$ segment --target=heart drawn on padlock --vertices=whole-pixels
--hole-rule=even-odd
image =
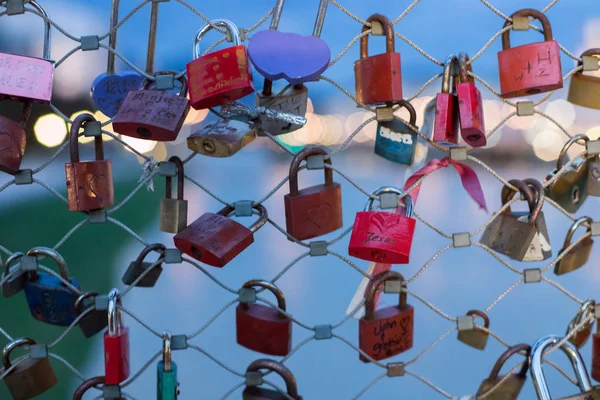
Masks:
[[[9,152],[12,151],[13,145],[13,140],[12,136],[8,133],[6,132],[0,131],[0,154],[7,151]]]
[[[326,203],[319,206],[314,207],[309,210],[307,218],[309,222],[313,223],[315,225],[320,229],[321,229],[323,225],[327,223],[331,217],[332,210],[330,204]]]
[[[371,215],[370,220],[372,226],[377,227],[379,231],[378,233],[382,234],[390,228],[396,226],[398,222],[397,218],[392,218],[395,216],[390,213],[384,213],[389,215],[385,215],[382,213],[376,212]]]
[[[88,197],[96,197],[101,204],[108,188],[106,176],[102,175],[91,175],[88,181],[89,192],[93,195]]]

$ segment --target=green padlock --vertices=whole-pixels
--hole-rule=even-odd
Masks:
[[[163,360],[157,364],[157,400],[176,400],[180,393],[178,389],[179,384],[177,380],[177,365],[171,359],[172,352],[171,345],[171,336],[169,332],[165,332],[163,335]]]

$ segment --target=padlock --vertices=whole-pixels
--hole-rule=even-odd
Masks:
[[[217,213],[206,213],[173,237],[175,246],[182,252],[203,263],[220,268],[224,266],[254,242],[254,233],[266,223],[268,218],[267,211],[262,205],[254,205],[253,209],[259,213],[259,219],[248,228],[228,217],[234,211],[234,207],[226,206]]]
[[[115,132],[132,138],[160,141],[172,141],[176,140],[190,108],[189,101],[186,97],[188,87],[186,78],[182,76],[178,78],[181,84],[181,89],[178,95],[162,90],[150,90],[151,80],[145,80],[142,89],[129,92],[112,121],[112,126]],[[170,74],[177,75],[174,71],[153,72],[153,76]]]
[[[107,385],[118,385],[130,376],[130,355],[129,328],[124,325],[123,311],[119,308],[121,303],[118,289],[113,289],[109,292],[108,315],[108,329],[104,334],[105,375]]]
[[[28,132],[26,126],[30,116],[32,106],[32,102],[28,100],[23,102],[23,108],[18,122],[12,120],[4,116],[0,116],[0,171],[14,175],[19,171],[22,160],[26,147]]]
[[[552,250],[547,227],[543,211],[540,212],[535,222],[536,233],[532,242],[522,261],[526,262],[531,261],[539,261],[549,259],[552,255]],[[529,178],[522,181],[530,187],[535,203],[543,203],[545,198],[543,185],[539,181]],[[508,192],[507,200],[508,202],[513,195],[513,191],[504,186],[503,191]],[[527,222],[529,218],[529,213],[524,213],[518,219],[524,222]]]
[[[177,373],[178,368],[176,363],[172,359],[171,336],[170,332],[163,332],[163,349],[162,360],[157,363],[157,400],[176,400],[179,396]]]
[[[363,212],[358,212],[355,219],[348,248],[348,255],[369,261],[392,264],[408,264],[409,260],[416,222],[413,216],[413,201],[410,195],[406,195],[398,188],[390,186],[379,187],[371,196],[379,196],[385,193],[392,193],[403,199],[405,210],[405,216],[395,212],[373,211],[373,197],[369,198]]]
[[[188,202],[184,198],[184,166],[182,160],[176,156],[171,156],[168,161],[174,163],[177,169],[177,198],[172,200],[172,180],[171,176],[166,176],[166,187],[165,198],[161,198],[160,207],[160,230],[166,232],[173,233],[177,233],[184,229],[187,225],[187,220]]]
[[[375,360],[380,360],[392,357],[410,349],[413,345],[414,323],[414,308],[407,303],[406,281],[400,273],[392,271],[387,271],[374,276],[367,287],[365,294],[365,315],[359,320],[359,349]],[[375,295],[379,288],[389,281],[400,281],[400,285],[403,290],[399,293],[399,304],[381,309],[375,311]],[[360,360],[366,363],[371,361],[360,353]]]
[[[368,35],[362,36],[360,40],[360,60],[356,61],[354,65],[355,76],[356,96],[358,102],[365,105],[378,106],[384,105],[385,107],[390,108],[399,101],[403,99],[402,92],[401,58],[399,53],[395,51],[395,40],[393,26],[386,16],[375,14],[367,18],[367,22],[378,22],[382,25],[386,40],[386,53],[370,56],[368,54]],[[362,33],[371,28],[365,25],[362,29]]]
[[[544,35],[544,41],[511,48],[510,35],[510,30],[506,30],[502,35],[502,46],[503,50],[498,53],[498,59],[501,94],[503,98],[512,98],[552,91],[563,87],[563,83],[559,44],[552,37],[552,29],[546,16],[541,12],[531,9],[523,9],[512,14],[510,19],[505,22],[504,29],[511,25],[512,18],[519,17],[532,17],[540,21]]]
[[[78,324],[83,334],[86,338],[90,338],[106,328],[108,323],[106,312],[105,310],[97,310],[94,303],[85,306],[85,301],[89,299],[94,299],[99,294],[96,292],[87,292],[78,297],[74,306],[76,317],[79,317],[79,315],[83,314],[88,310],[92,310],[85,315],[85,316],[81,318]]]
[[[247,49],[241,42],[239,30],[233,22],[225,19],[212,20],[195,34],[193,53],[193,60],[185,66],[190,86],[189,92],[190,104],[196,110],[211,108],[234,101],[254,92],[253,78],[249,66]],[[214,26],[226,29],[233,42],[233,46],[200,56],[200,45],[203,37]]]
[[[561,275],[578,269],[586,264],[589,259],[594,241],[590,236],[588,236],[576,245],[555,264],[554,273],[557,275]],[[576,230],[585,223],[588,223],[587,232],[591,232],[592,219],[584,216],[576,220],[567,233],[562,249],[559,251],[558,255],[562,254],[571,244],[573,236]]]
[[[304,84],[290,85],[286,86],[283,91],[274,95],[272,89],[272,81],[265,79],[262,91],[256,91],[256,106],[261,106],[281,112],[293,114],[300,116],[305,116],[307,110],[308,98],[308,89]],[[300,124],[295,124],[271,118],[262,112],[259,117],[259,128],[257,134],[259,136],[265,136],[265,131],[274,136],[289,133],[298,130],[304,126]]]
[[[3,379],[13,399],[14,400],[27,400],[46,392],[55,386],[57,382],[57,378],[50,363],[48,358],[35,359],[27,357],[16,364],[14,368]],[[14,349],[26,345],[32,346],[38,343],[34,340],[29,338],[21,338],[12,341],[4,347],[2,353],[3,363],[3,367],[0,371],[0,377],[12,366],[10,359],[10,354]]]
[[[312,156],[325,156],[329,154],[323,147],[308,145],[296,154],[290,166],[289,179],[290,193],[284,196],[287,233],[298,240],[305,240],[326,234],[341,228],[343,224],[342,215],[341,185],[333,181],[333,173],[330,168],[324,167],[325,183],[298,190],[298,173],[301,162]],[[330,158],[323,161],[331,167],[332,163]]]
[[[159,254],[159,259],[164,258],[164,254],[167,248],[162,244],[156,243],[147,246],[142,250],[135,261],[131,262],[122,279],[123,284],[128,285],[133,285],[136,280],[143,274],[146,274],[134,285],[137,287],[154,287],[162,272],[162,261],[153,267],[157,262],[144,262],[144,260],[151,251],[157,251]],[[145,272],[150,269],[150,272]]]
[[[487,142],[481,93],[475,84],[474,78],[468,74],[472,69],[469,57],[466,53],[459,53],[458,59],[459,65],[459,82],[456,87],[458,103],[460,129],[463,140],[469,145],[473,147],[481,147],[486,146]]]
[[[456,93],[456,89],[458,82],[458,59],[453,53],[446,58],[443,70],[443,74],[442,91],[436,95],[436,111],[433,137],[433,141],[445,146],[458,145],[458,127],[459,123],[458,112],[458,101]]]
[[[552,400],[542,366],[543,353],[552,346],[556,345],[564,338],[554,335],[543,337],[536,341],[532,347],[530,359],[530,372],[536,393],[539,400]],[[575,373],[579,388],[582,392],[555,400],[600,400],[600,392],[597,387],[592,386],[584,361],[574,345],[567,341],[559,347],[569,359]]]
[[[600,194],[600,154],[596,154],[590,157],[592,160],[586,159],[587,162],[589,160],[588,175],[588,187],[587,194],[598,197]]]
[[[489,336],[489,332],[473,327],[473,329],[467,330],[459,330],[457,337],[458,340],[476,349],[480,350],[484,350],[487,344]],[[490,322],[489,318],[484,312],[477,310],[471,310],[466,313],[466,316],[478,316],[484,320],[484,326],[486,329],[489,328]]]
[[[588,173],[590,166],[589,158],[581,157],[575,160],[555,181],[545,188],[545,193],[547,197],[555,201],[568,212],[573,213],[577,211],[588,197],[589,191],[593,185],[593,180]],[[556,169],[546,176],[545,183],[554,177],[557,173],[563,169],[568,149],[575,143],[582,140],[584,145],[590,140],[586,135],[577,135],[572,137],[563,147],[557,160]]]
[[[77,387],[73,395],[72,400],[82,400],[85,393],[91,388],[101,386],[106,384],[106,380],[104,376],[97,376],[86,380]],[[124,396],[114,400],[125,400]]]
[[[189,149],[203,155],[213,157],[228,157],[232,156],[255,139],[257,130],[246,123],[230,119],[221,119],[204,126],[200,131],[193,134],[188,137],[187,142]]]
[[[595,381],[600,382],[600,332],[597,330],[600,329],[600,324],[596,318],[597,331],[593,334],[592,353],[592,377]]]
[[[600,109],[600,77],[591,75],[584,75],[584,71],[578,71],[571,76],[567,101],[573,104],[594,109]],[[583,66],[583,57],[589,57],[600,56],[600,48],[594,48],[583,52],[578,63],[578,66]]]
[[[6,261],[5,268],[2,276],[2,280],[5,280],[2,286],[2,296],[6,297],[10,297],[22,291],[24,288],[27,278],[27,273],[20,268],[20,263],[12,267],[10,266],[14,263],[19,261],[24,254],[20,252],[14,252]]]
[[[104,160],[104,153],[102,137],[97,135],[94,139],[96,160],[81,162],[79,157],[78,138],[79,129],[88,123],[97,121],[91,114],[81,114],[75,118],[71,126],[69,136],[70,162],[65,164],[68,205],[70,211],[90,211],[112,206],[114,202],[114,192],[111,160]]]
[[[51,274],[41,271],[36,270],[29,273],[24,289],[28,305],[33,316],[40,321],[55,325],[64,326],[68,326],[75,320],[76,316],[74,306],[80,294],[64,284],[59,278]],[[37,257],[42,256],[50,257],[58,265],[60,276],[78,290],[80,290],[80,284],[78,280],[74,278],[70,278],[65,259],[59,253],[52,249],[44,247],[35,247],[27,252],[27,256]]]
[[[251,304],[241,303],[236,307],[236,325],[237,343],[249,349],[262,353],[271,355],[284,356],[291,351],[292,322],[290,318],[283,314],[273,307],[255,303]],[[276,286],[268,281],[258,280],[252,280],[245,283],[241,288],[247,288],[262,287],[274,294],[277,300],[277,305],[279,309],[286,311],[286,304],[283,292]]]
[[[495,389],[484,398],[491,400],[516,400],[518,397],[525,383],[529,366],[529,358],[531,350],[531,346],[524,344],[520,344],[508,348],[499,358],[494,365],[490,373],[489,377],[482,382],[478,390],[477,395],[482,395],[487,392],[500,382],[505,377],[500,375],[500,370],[509,358],[521,351],[526,353],[523,365],[518,373],[514,373]]]
[[[591,335],[593,326],[595,320],[594,316],[595,310],[595,300],[586,300],[579,309],[575,317],[570,322],[566,331],[565,335],[569,335],[576,327],[578,325],[589,317],[593,317],[591,319],[578,329],[574,335],[570,336],[568,340],[579,349],[588,341]]]
[[[32,6],[45,20],[43,48],[43,58],[37,58],[4,53],[0,53],[0,64],[2,71],[0,74],[0,99],[13,99],[23,101],[32,101],[44,104],[49,104],[51,100],[54,74],[54,61],[50,61],[51,45],[51,20],[43,8],[35,1],[29,0],[27,4]]]
[[[403,122],[397,119],[390,121],[378,121],[376,134],[375,153],[382,157],[394,162],[407,165],[411,165],[414,158],[417,141],[417,133]],[[402,100],[396,103],[405,108],[409,111],[410,118],[409,123],[418,130],[418,126],[416,126],[416,112],[412,104],[405,100]]]
[[[252,362],[248,367],[246,371],[246,374],[263,370],[274,372],[283,378],[286,388],[287,396],[284,395],[277,390],[267,389],[257,386],[246,386],[242,395],[243,400],[282,400],[290,398],[297,400],[302,400],[302,397],[298,395],[297,383],[295,378],[291,371],[281,363],[274,360],[266,359],[259,359]]]

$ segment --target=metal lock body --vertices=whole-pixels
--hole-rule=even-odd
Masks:
[[[403,99],[402,92],[401,58],[399,53],[395,52],[395,40],[393,27],[388,18],[380,14],[374,14],[367,19],[367,22],[379,22],[382,26],[385,33],[386,43],[386,53],[370,56],[368,54],[368,35],[362,36],[360,40],[360,60],[356,61],[354,65],[356,93],[357,101],[363,104],[372,106],[381,105],[390,106]],[[362,33],[371,28],[365,25],[362,29]]]
[[[93,310],[90,312],[81,319],[78,324],[83,334],[86,338],[90,338],[107,327],[108,321],[105,310],[99,310],[95,309],[95,305],[93,302],[85,307],[85,301],[89,299],[94,299],[99,294],[96,292],[87,292],[78,297],[75,303],[74,308],[76,317],[82,314],[89,309]]]
[[[407,165],[411,165],[413,161],[417,142],[417,133],[402,121],[394,119],[392,121],[386,122],[378,121],[377,126],[375,148],[375,153],[391,161]],[[416,112],[413,106],[407,100],[402,100],[397,102],[401,107],[405,107],[409,111],[410,117],[409,123],[417,128],[416,123]]]
[[[542,212],[540,207],[540,212],[535,222],[535,234],[529,248],[524,257],[521,261],[525,262],[546,260],[552,256],[552,251],[547,228],[543,211]],[[534,202],[543,204],[545,195],[543,187],[541,183],[534,179],[529,178],[522,181],[530,187],[533,196]],[[529,222],[529,213],[525,212],[515,212],[514,215],[518,216],[519,221]],[[502,190],[507,193],[507,202],[513,195],[513,191],[505,187]]]
[[[596,109],[600,109],[600,77],[589,75],[584,75],[584,71],[578,71],[571,76],[569,90],[567,99],[570,103],[589,108]],[[580,58],[587,57],[600,56],[600,48],[588,49],[583,53]],[[584,62],[580,61],[577,66],[581,66]]]
[[[33,317],[40,321],[55,325],[64,326],[68,326],[75,320],[76,316],[74,306],[79,296],[79,294],[68,287],[56,276],[40,271],[30,271],[24,287],[27,302]],[[52,249],[44,247],[37,247],[28,251],[27,255],[32,257],[45,256],[50,258],[58,265],[60,276],[76,288],[80,290],[80,284],[78,280],[74,278],[70,278],[65,260],[59,253]]]
[[[484,350],[487,344],[489,336],[489,333],[480,329],[473,327],[473,329],[467,330],[459,330],[457,337],[458,340],[468,345],[469,346],[479,350]],[[489,317],[484,312],[477,310],[471,310],[466,313],[466,316],[477,316],[483,319],[485,328],[489,328],[490,322]]]
[[[341,189],[340,184],[333,181],[333,171],[329,168],[324,167],[325,183],[298,190],[298,174],[300,163],[311,156],[328,155],[328,151],[319,146],[309,145],[296,154],[290,166],[289,179],[290,193],[284,196],[287,233],[298,240],[304,240],[320,236],[336,230],[342,227],[342,212]],[[332,165],[331,159],[326,159],[325,164]]]
[[[252,128],[246,123],[230,119],[228,120],[220,119],[216,121],[204,126],[200,131],[190,135],[187,139],[188,148],[191,150],[203,155],[213,157],[231,157],[256,138],[256,129]]]
[[[519,373],[513,374],[485,398],[491,400],[516,400],[518,397],[525,383],[529,366],[529,358],[531,350],[531,346],[524,344],[520,344],[511,347],[502,354],[494,365],[490,373],[489,377],[482,382],[478,390],[477,395],[482,395],[501,381],[505,377],[500,375],[501,369],[509,358],[521,351],[526,351],[525,360]]]
[[[120,302],[119,293],[117,289],[112,289],[109,293],[108,316],[108,329],[104,334],[105,377],[107,385],[118,385],[130,376],[130,355],[129,328],[124,325],[123,311],[118,309]]]
[[[459,65],[459,82],[456,87],[458,101],[459,119],[462,139],[469,145],[473,147],[481,147],[487,144],[486,132],[485,128],[483,108],[483,103],[480,91],[475,85],[474,78],[467,73],[472,71],[472,67],[469,61],[469,56],[465,53],[459,53],[458,59]]]
[[[194,60],[185,65],[190,86],[189,92],[190,104],[196,110],[211,108],[239,99],[254,92],[253,78],[249,68],[247,48],[241,43],[240,32],[234,23],[224,18],[210,21],[212,25],[226,29],[231,37],[234,46],[200,56],[200,46],[203,36],[212,29],[211,25],[206,25],[195,34],[193,53]]]
[[[114,203],[114,192],[111,160],[104,160],[104,153],[102,135],[96,136],[94,140],[96,161],[80,162],[78,143],[78,137],[79,129],[89,122],[97,122],[91,114],[81,114],[75,118],[71,126],[69,136],[70,162],[65,164],[68,205],[70,211],[89,211],[111,207]]]
[[[4,377],[4,381],[11,395],[13,400],[27,400],[46,392],[55,386],[57,382],[57,378],[50,363],[48,358],[35,359],[28,357],[18,363],[13,370]],[[29,338],[19,338],[7,344],[2,351],[3,367],[0,371],[0,376],[11,367],[10,354],[16,348],[26,345],[34,345],[38,343],[34,340]]]
[[[565,335],[569,335],[574,330],[576,326],[589,317],[593,317],[595,313],[595,300],[586,300],[579,309],[576,315],[570,322],[567,328]],[[594,317],[579,328],[579,330],[574,334],[567,340],[578,348],[582,347],[586,343],[591,335],[594,322]]]
[[[590,235],[576,245],[555,265],[554,272],[557,275],[561,275],[578,269],[586,264],[590,256],[594,242]],[[592,232],[590,227],[593,222],[591,218],[585,216],[576,220],[567,233],[562,249],[558,253],[560,256],[571,244],[575,231],[585,223],[589,224],[586,232]]]
[[[266,223],[268,218],[267,211],[262,205],[257,205],[252,207],[260,213],[258,220],[248,228],[228,217],[234,211],[234,207],[226,206],[217,213],[205,213],[185,229],[174,236],[174,245],[182,252],[203,263],[220,268],[224,266],[254,242],[254,233]]]
[[[373,211],[373,199],[369,198],[363,211],[356,214],[348,249],[349,255],[368,261],[393,264],[408,264],[409,260],[416,222],[413,216],[413,201],[410,195],[405,195],[398,187],[386,186],[378,189],[371,194],[375,197],[385,193],[395,193],[404,201],[405,215],[401,215],[395,212]]]
[[[23,290],[27,279],[27,273],[21,269],[20,263],[11,268],[12,264],[18,262],[24,254],[19,252],[14,252],[6,261],[5,268],[1,279],[9,278],[3,283],[1,290],[4,297],[11,297]]]
[[[86,380],[77,387],[73,395],[72,400],[82,400],[85,393],[91,388],[106,384],[106,380],[104,376],[98,376]],[[125,400],[124,396],[114,400]]]
[[[387,281],[400,281],[402,289],[406,289],[406,281],[400,273],[388,270],[377,275],[370,281],[365,293],[365,315],[359,320],[359,348],[375,360],[381,360],[394,356],[410,349],[413,345],[414,323],[414,308],[407,303],[407,292],[401,291],[399,295],[399,304],[374,311],[375,295],[380,286]],[[364,362],[371,362],[360,353],[360,360]]]
[[[136,280],[140,276],[153,266],[157,262],[144,262],[144,260],[151,251],[157,251],[159,254],[159,258],[164,257],[164,254],[167,248],[162,244],[157,243],[153,244],[150,244],[141,251],[137,259],[131,263],[122,278],[123,285],[132,285]],[[137,287],[154,287],[162,272],[162,262],[161,262],[144,275],[145,276],[134,285]]]
[[[295,114],[299,116],[305,116],[307,110],[308,98],[308,89],[304,84],[291,85],[281,93],[273,95],[271,81],[265,80],[263,90],[256,92],[256,106],[261,106],[281,112],[286,113]],[[297,130],[303,127],[303,125],[290,123],[271,118],[263,113],[260,114],[258,136],[266,136],[263,132],[265,131],[274,136],[289,133]]]
[[[178,80],[182,83],[179,96],[162,90],[150,90],[151,80],[145,80],[142,89],[129,92],[118,112],[113,119],[112,124],[114,131],[120,134],[135,138],[159,141],[172,141],[176,140],[190,108],[189,101],[186,97],[188,87],[186,78],[182,75]],[[178,75],[173,71],[154,72],[153,76],[164,74]]]
[[[595,381],[600,382],[600,335],[597,331],[593,336],[592,349],[592,372],[591,376]]]
[[[165,178],[166,186],[165,198],[161,198],[160,207],[160,230],[164,232],[177,233],[184,229],[187,225],[188,202],[184,198],[184,166],[182,160],[176,156],[171,156],[168,161],[175,164],[177,169],[177,198],[172,200],[172,179],[169,175]]]
[[[297,383],[295,378],[291,371],[281,363],[274,360],[266,359],[259,359],[252,362],[248,367],[246,371],[246,374],[253,372],[260,372],[261,370],[265,370],[274,372],[283,378],[286,386],[286,391],[288,396],[295,400],[302,400],[302,397],[298,395]],[[246,386],[242,395],[243,400],[283,400],[288,398],[276,390],[263,388],[258,386]]]
[[[28,100],[23,102],[23,108],[18,122],[12,120],[4,116],[0,116],[0,171],[14,175],[19,171],[23,156],[26,148],[28,132],[26,126],[30,116],[32,107],[32,102]]]
[[[453,53],[446,58],[443,70],[443,76],[442,91],[436,95],[436,111],[433,138],[433,141],[447,146],[458,144],[458,127],[459,123],[458,112],[458,99],[456,93],[456,89],[458,82],[458,59]]]
[[[512,98],[552,91],[563,87],[563,83],[559,44],[552,37],[552,29],[546,16],[537,10],[529,9],[523,9],[512,14],[510,18],[519,17],[532,17],[539,20],[542,25],[544,36],[544,41],[511,48],[510,31],[505,31],[502,35],[502,46],[503,50],[498,53],[498,60],[501,92],[502,98]],[[504,29],[511,25],[511,21],[507,20],[504,25]]]
[[[176,400],[179,394],[177,374],[178,368],[176,363],[172,359],[171,336],[169,332],[165,332],[163,335],[163,359],[157,363],[157,400]]]
[[[241,303],[236,307],[236,325],[237,343],[249,349],[266,354],[280,356],[286,356],[291,350],[292,326],[291,319],[274,308],[270,306],[256,303],[251,304]],[[275,295],[279,309],[286,311],[286,304],[283,292],[276,286],[268,281],[258,280],[252,280],[245,283],[241,288],[248,288],[261,287],[266,289]]]

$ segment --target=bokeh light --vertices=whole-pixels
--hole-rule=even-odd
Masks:
[[[533,140],[532,144],[535,155],[543,161],[552,161],[557,159],[559,153],[563,146],[565,141],[564,134],[561,133],[554,130],[545,130],[538,133]]]
[[[559,124],[564,128],[567,129],[574,123],[576,116],[576,111],[574,106],[570,103],[563,99],[560,99],[549,102],[544,112],[550,116]],[[545,118],[542,118],[555,129],[560,129],[552,122]]]
[[[144,154],[151,152],[155,147],[157,143],[156,141],[147,140],[135,138],[127,136],[121,136],[121,140],[129,145],[137,151]],[[131,149],[125,146],[125,150],[132,152]]]
[[[58,146],[64,142],[67,136],[67,127],[65,121],[59,116],[55,114],[47,114],[40,117],[36,122],[34,126],[34,131],[37,141],[45,146],[50,148]]]
[[[496,100],[483,100],[483,110],[485,121],[485,125],[488,136],[490,131],[499,125],[498,124],[502,121],[501,108],[501,102]],[[491,137],[488,137],[486,146],[483,148],[492,148],[498,144],[502,136],[502,131],[505,125],[501,125],[497,130]]]

